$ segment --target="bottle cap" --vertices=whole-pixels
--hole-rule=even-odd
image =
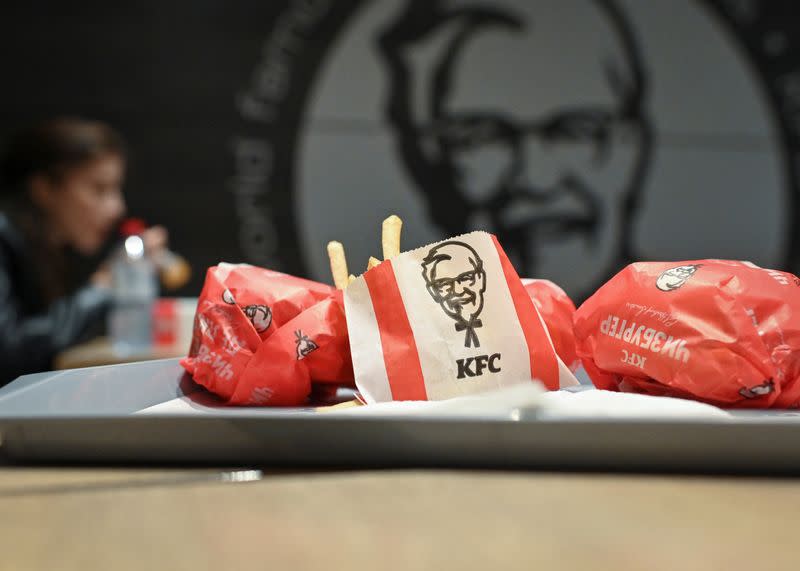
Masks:
[[[142,234],[146,228],[144,220],[137,218],[128,218],[122,222],[119,228],[119,232],[121,236],[125,237]]]

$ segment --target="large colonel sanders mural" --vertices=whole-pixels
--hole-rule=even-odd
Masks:
[[[298,127],[298,138],[271,140],[268,212],[275,222],[277,244],[290,244],[298,250],[276,262],[291,270],[326,279],[325,241],[341,238],[352,260],[367,260],[373,240],[364,239],[388,212],[402,215],[407,247],[419,246],[479,228],[496,234],[521,275],[553,279],[580,300],[625,264],[636,259],[738,258],[777,268],[789,264],[795,240],[791,228],[792,180],[772,101],[729,25],[711,5],[690,0],[478,0],[380,0],[350,4],[346,15],[340,15],[340,3],[306,2],[320,7],[313,17],[335,21],[329,43],[309,42],[318,63],[303,89],[296,86],[277,116]],[[781,37],[771,37],[768,44],[779,51]],[[741,18],[749,17],[742,2],[737,3]]]

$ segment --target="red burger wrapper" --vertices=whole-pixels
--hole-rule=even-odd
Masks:
[[[759,268],[751,263],[721,260],[698,260],[694,261],[635,263],[624,269],[601,288],[575,312],[575,332],[578,354],[597,388],[696,399],[722,407],[779,408],[796,408],[800,399],[800,352],[800,279],[789,273]]]
[[[494,236],[483,232],[474,232],[398,255],[368,271],[349,285],[344,294],[356,384],[364,400],[369,403],[397,400],[439,400],[537,380],[551,390],[577,384],[577,380],[561,361],[553,348],[545,325],[510,262]]]
[[[311,391],[312,382],[353,385],[353,374],[341,293],[327,285],[248,265],[221,264],[208,270],[203,290],[198,301],[193,338],[190,353],[181,363],[197,382],[224,399],[228,404],[286,406],[303,404]]]
[[[580,360],[577,355],[573,327],[573,319],[576,308],[569,296],[557,285],[549,280],[539,279],[526,279],[521,280],[546,325],[556,352],[566,366],[574,373],[580,367]]]

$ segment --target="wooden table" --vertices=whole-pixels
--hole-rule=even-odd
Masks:
[[[493,569],[666,570],[797,569],[795,550],[800,497],[800,482],[793,480],[450,471],[422,471],[269,473],[252,483],[221,482],[219,472],[191,470],[81,470],[0,468],[0,570],[43,569],[89,570],[168,569],[174,570],[271,569]]]
[[[142,353],[127,355],[120,355],[115,353],[108,338],[102,337],[71,348],[57,355],[54,364],[55,369],[69,369],[134,362],[169,358],[180,357],[186,355],[189,347],[178,346],[168,347],[155,347]]]

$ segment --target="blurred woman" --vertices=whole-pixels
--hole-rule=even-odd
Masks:
[[[51,369],[54,357],[62,350],[100,334],[111,302],[109,269],[103,265],[96,269],[87,283],[77,288],[70,287],[69,256],[74,254],[88,258],[99,253],[117,226],[126,209],[122,189],[125,174],[126,158],[123,140],[113,129],[102,123],[77,119],[55,119],[21,132],[11,140],[0,163],[0,347],[0,387],[22,374]],[[163,229],[157,228],[144,235],[147,248],[162,248],[166,239]]]

